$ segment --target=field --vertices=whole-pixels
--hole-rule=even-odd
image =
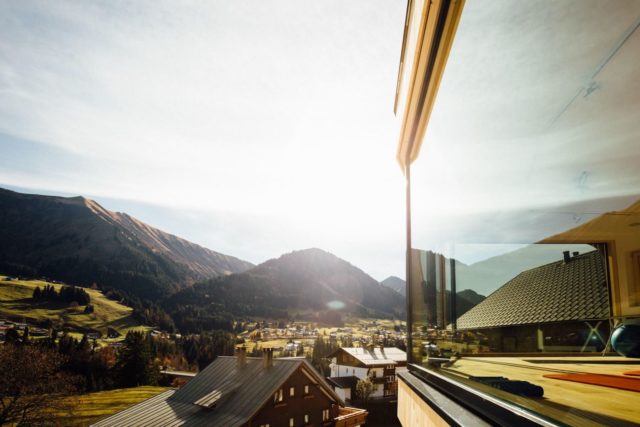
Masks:
[[[64,413],[65,419],[64,425],[74,427],[87,426],[107,416],[111,415],[152,397],[169,389],[168,388],[147,386],[132,388],[120,389],[86,394],[74,397],[78,404],[74,406],[74,413],[70,416]]]
[[[48,283],[40,280],[16,280],[6,281],[4,276],[0,276],[0,318],[10,318],[14,320],[25,320],[30,323],[41,323],[49,319],[54,325],[63,325],[79,332],[84,331],[98,331],[106,335],[106,331],[109,326],[124,335],[131,329],[150,329],[141,325],[132,317],[133,309],[105,297],[99,290],[85,289],[91,297],[91,303],[95,308],[94,313],[88,314],[83,313],[83,307],[72,308],[63,303],[46,301],[35,302],[31,299],[33,291],[38,285],[41,289]],[[62,284],[53,284],[58,291]],[[102,340],[106,342],[111,340]]]
[[[296,321],[294,325],[306,328],[308,330],[317,329],[319,336],[329,339],[332,335],[335,336],[339,345],[345,345],[345,339],[356,341],[364,339],[370,339],[376,330],[381,329],[389,332],[393,332],[395,327],[406,328],[406,323],[398,320],[377,319],[365,318],[347,318],[344,322],[344,326],[340,327],[319,326],[316,322]],[[284,348],[290,341],[300,342],[304,347],[305,355],[311,356],[316,337],[312,335],[308,337],[302,336],[276,336],[270,335],[265,338],[256,340],[249,337],[244,344],[250,353],[257,345],[261,348]],[[282,356],[281,354],[277,353],[277,357]],[[360,344],[355,343],[356,346]]]

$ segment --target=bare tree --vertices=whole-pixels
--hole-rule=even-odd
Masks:
[[[32,345],[15,345],[5,344],[0,347],[0,412],[0,425],[11,423],[19,425],[50,425],[63,424],[63,421],[57,422],[57,418],[71,412],[73,401],[69,396],[76,390],[76,380],[62,370],[65,359],[55,351],[44,347]]]

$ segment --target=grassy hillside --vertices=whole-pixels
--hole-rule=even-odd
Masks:
[[[121,411],[129,407],[159,394],[169,389],[168,388],[147,386],[133,388],[121,389],[92,393],[74,397],[76,402],[72,416],[65,415],[64,425],[74,427],[87,426],[103,418]]]
[[[148,329],[148,327],[142,326],[133,318],[133,309],[105,297],[99,290],[85,289],[91,298],[91,303],[95,309],[93,314],[83,314],[84,306],[73,308],[63,302],[39,301],[33,301],[31,297],[36,287],[44,288],[47,282],[36,280],[15,280],[7,281],[5,276],[0,276],[0,318],[10,318],[16,320],[26,319],[29,323],[41,323],[47,320],[52,321],[54,325],[66,326],[79,331],[99,331],[104,334],[107,328],[111,327],[124,335],[131,329]],[[58,291],[62,284],[53,284]]]

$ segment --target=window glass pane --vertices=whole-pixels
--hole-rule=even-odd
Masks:
[[[542,415],[570,425],[622,425],[639,422],[640,382],[632,374],[640,361],[640,114],[640,2],[617,2],[615,9],[597,1],[540,2],[535,8],[526,3],[495,1],[467,1],[419,157],[411,167],[412,209],[412,244],[410,277],[412,361],[448,377]]]

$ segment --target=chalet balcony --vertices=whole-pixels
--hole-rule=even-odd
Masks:
[[[366,423],[368,412],[362,409],[347,407],[340,407],[338,417],[335,418],[335,427],[355,427],[363,425]]]

